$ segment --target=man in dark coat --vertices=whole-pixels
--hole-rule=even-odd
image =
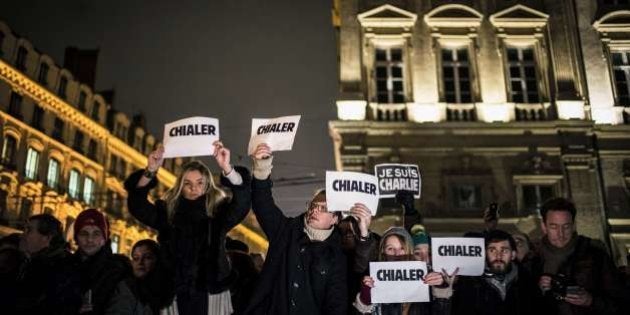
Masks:
[[[575,223],[576,209],[573,203],[563,198],[556,198],[546,201],[541,208],[543,237],[539,250],[532,263],[534,272],[538,279],[538,284],[545,296],[545,314],[628,314],[627,299],[630,295],[624,287],[622,278],[605,248],[601,242],[577,234]]]
[[[510,234],[501,230],[491,230],[486,233],[486,273],[480,277],[460,277],[454,289],[452,314],[506,315],[537,314],[541,298],[534,279],[522,268],[515,263],[516,253],[516,243]]]
[[[339,219],[337,214],[327,212],[325,192],[317,193],[310,203],[306,213],[294,218],[287,218],[274,202],[271,189],[272,183],[270,178],[272,157],[270,148],[263,144],[256,149],[254,157],[254,178],[252,184],[252,205],[257,218],[269,241],[267,257],[260,275],[260,280],[244,314],[272,314],[276,315],[291,314],[307,315],[312,314],[345,315],[347,307],[346,258],[341,249],[339,234],[335,226]]]
[[[80,298],[77,284],[72,282],[71,271],[68,264],[69,253],[65,250],[66,244],[62,232],[61,223],[50,214],[41,214],[30,217],[26,223],[24,232],[21,236],[20,248],[25,258],[20,267],[17,277],[17,284],[15,288],[14,310],[16,314],[71,314],[77,311]]]

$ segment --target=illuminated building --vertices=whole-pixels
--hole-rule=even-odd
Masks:
[[[2,133],[0,140],[0,237],[19,230],[29,216],[46,212],[55,216],[63,223],[67,235],[78,213],[87,208],[92,207],[105,211],[110,221],[112,246],[116,252],[128,253],[135,242],[141,239],[155,237],[155,233],[141,226],[128,212],[123,181],[132,172],[147,165],[146,156],[158,145],[158,140],[145,129],[144,119],[140,116],[130,118],[112,107],[113,91],[97,92],[93,90],[97,51],[67,48],[64,67],[59,66],[47,55],[36,50],[30,42],[18,36],[4,23],[0,21],[0,126]],[[153,192],[152,198],[159,197],[174,184],[177,175],[185,159],[166,159],[164,167],[158,172],[159,185]],[[266,250],[266,241],[244,225],[240,225],[231,232],[231,236],[245,241],[256,252]]]
[[[337,120],[328,123],[334,146],[337,169],[372,173],[375,163],[394,162],[419,164],[422,175],[422,198],[418,203],[429,231],[438,235],[483,229],[482,211],[490,202],[497,202],[501,209],[500,227],[509,230],[518,229],[535,237],[540,234],[538,209],[545,199],[555,196],[570,197],[578,206],[577,228],[580,233],[602,240],[610,245],[619,263],[623,265],[630,246],[630,7],[628,0],[485,0],[452,1],[440,0],[336,0],[333,6],[333,23],[337,30],[339,66],[339,93],[337,99]],[[381,218],[374,221],[376,226],[390,224],[392,203],[386,200],[381,203]]]

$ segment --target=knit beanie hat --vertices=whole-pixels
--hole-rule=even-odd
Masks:
[[[429,244],[430,240],[430,236],[425,230],[424,226],[420,224],[417,224],[412,227],[410,232],[411,232],[414,248],[416,245],[423,244]]]
[[[102,213],[95,209],[88,209],[81,212],[76,219],[74,226],[74,234],[75,240],[79,232],[83,227],[91,225],[98,227],[102,231],[104,236],[106,240],[109,239],[109,225],[107,220]]]

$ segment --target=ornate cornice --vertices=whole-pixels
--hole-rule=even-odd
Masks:
[[[27,96],[32,99],[44,109],[67,121],[81,130],[87,135],[106,144],[109,151],[112,151],[121,156],[125,156],[132,163],[137,167],[144,167],[147,162],[146,157],[128,144],[111,134],[108,129],[92,120],[92,119],[56,95],[40,85],[27,76],[4,61],[0,59],[0,79],[5,81],[18,93]],[[158,178],[166,187],[172,187],[175,182],[175,175],[167,170],[163,169],[158,174]],[[6,118],[26,129],[31,133],[36,134],[41,134],[42,137],[49,137],[25,123],[7,115]],[[95,163],[85,157],[81,154],[77,152],[76,154],[81,160],[90,164]],[[59,145],[64,146],[66,145],[58,141]],[[69,146],[68,150],[75,152]],[[51,137],[49,141],[55,141]]]
[[[21,94],[27,95],[45,109],[68,121],[70,121],[87,135],[97,139],[104,139],[110,136],[109,132],[106,128],[95,122],[90,118],[59,97],[35,82],[30,78],[8,64],[4,60],[0,60],[0,77],[12,86],[12,88]]]

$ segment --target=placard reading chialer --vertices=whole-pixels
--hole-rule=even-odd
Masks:
[[[429,286],[423,282],[422,278],[427,274],[426,262],[416,261],[403,261],[401,262],[370,262],[370,275],[374,281],[374,288],[371,289],[371,303],[396,303],[419,302],[430,302],[429,291]]]
[[[252,119],[252,128],[250,140],[248,147],[248,154],[252,155],[259,144],[265,143],[270,147],[272,151],[278,151],[291,150],[298,127],[299,121],[301,117],[299,114],[295,116],[287,116],[269,119]]]
[[[326,171],[326,200],[329,211],[347,211],[351,209],[355,203],[363,203],[370,211],[375,216],[378,206],[379,198],[377,186],[377,179],[374,175],[354,172],[342,172]]]
[[[408,164],[379,164],[375,166],[375,173],[378,178],[379,193],[381,198],[388,198],[395,197],[397,192],[402,190],[413,192],[414,196],[416,199],[420,198],[421,186],[421,177],[418,165]]]
[[[215,118],[195,116],[169,123],[165,125],[163,142],[165,151],[164,158],[181,157],[205,156],[214,154],[214,148],[213,143],[219,139],[219,121]]]
[[[483,238],[441,238],[437,237],[431,239],[431,246],[433,270],[438,271],[446,270],[448,274],[452,274],[459,267],[458,275],[469,276],[479,276],[483,274],[485,265],[485,243]]]

